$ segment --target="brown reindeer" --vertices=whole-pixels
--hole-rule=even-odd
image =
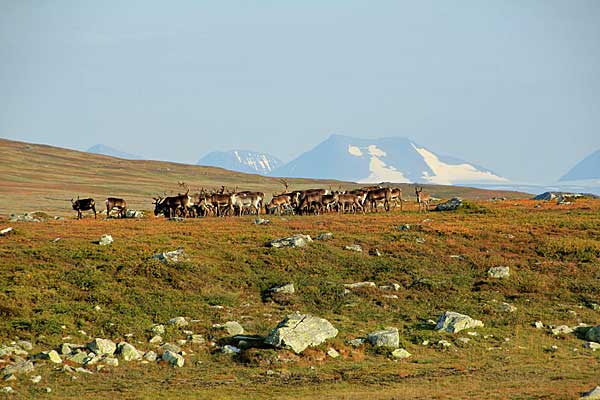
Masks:
[[[354,213],[359,209],[364,215],[364,208],[360,199],[360,196],[356,194],[338,194],[338,212],[345,213],[348,206],[348,210]]]
[[[430,197],[428,193],[423,193],[423,187],[419,188],[415,186],[415,191],[417,199],[417,202],[419,206],[419,212],[424,211],[422,212],[427,212],[429,211],[429,207]]]
[[[390,200],[394,205],[394,209],[398,204],[399,203],[400,204],[400,208],[402,212],[403,208],[402,192],[401,188],[391,188],[390,199]]]
[[[389,211],[390,207],[391,193],[391,188],[380,188],[378,189],[369,190],[366,197],[365,203],[369,206],[371,210],[377,212],[377,206],[379,202],[383,202],[383,204],[385,211]]]
[[[163,198],[161,197],[155,198],[153,203],[155,206],[154,214],[157,216],[162,213],[169,218],[173,217],[177,215],[177,211],[180,211],[183,217],[187,216],[188,209],[190,208],[192,202],[190,197],[188,194],[189,190],[184,194],[180,194],[176,196],[170,196]]]
[[[122,218],[124,218],[126,214],[127,208],[127,204],[125,200],[121,198],[118,198],[110,197],[105,200],[105,203],[107,211],[107,218],[109,217],[110,213],[113,209],[117,208],[118,212],[118,215]]]
[[[278,195],[274,193],[270,203],[266,207],[266,212],[269,213],[274,214],[276,209],[279,215],[281,215],[281,211],[282,207],[287,208],[291,207],[291,196],[287,194],[282,194]]]
[[[73,209],[77,211],[78,215],[77,214],[77,219],[81,219],[82,217],[82,213],[81,211],[93,210],[94,214],[94,218],[96,219],[96,215],[95,202],[93,198],[79,199],[79,195],[76,200],[71,199],[72,207]]]
[[[305,212],[310,212],[311,208],[314,214],[319,214],[322,207],[322,200],[323,194],[318,190],[314,191],[310,191],[306,192],[302,198],[298,207],[298,213],[301,214]]]

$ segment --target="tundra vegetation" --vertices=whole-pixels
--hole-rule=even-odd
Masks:
[[[143,360],[122,343],[118,363],[111,358],[99,372],[94,363],[83,367],[71,361],[34,360],[37,384],[26,375],[0,385],[13,387],[13,398],[231,398],[314,398],[316,392],[327,398],[534,398],[571,399],[599,384],[597,369],[600,355],[582,324],[600,325],[600,200],[580,199],[568,205],[533,200],[467,201],[457,211],[422,214],[414,198],[402,210],[373,213],[270,216],[270,224],[253,224],[255,216],[191,218],[178,222],[153,217],[148,201],[146,217],[134,220],[85,217],[37,222],[9,222],[0,218],[1,227],[11,226],[15,229],[0,238],[0,345],[25,340],[33,344],[29,354],[60,348],[63,343],[91,343],[95,337],[129,343],[139,350],[161,353],[161,343],[174,343],[163,349],[162,362]],[[299,353],[267,346],[242,349],[230,341],[232,334],[242,332],[251,340],[268,336],[272,329],[295,311],[327,320],[338,334]],[[327,240],[315,240],[296,248],[264,246],[266,242],[298,234],[316,237],[328,231]],[[440,315],[468,315],[478,322],[463,330],[435,329]],[[109,233],[115,241],[107,246],[98,246],[97,239]],[[177,263],[163,255],[177,249]],[[13,362],[12,356],[3,356],[0,368]],[[343,250],[350,245],[361,245],[362,252]],[[186,352],[182,360],[177,350]]]

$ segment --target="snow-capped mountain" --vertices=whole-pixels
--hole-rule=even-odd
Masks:
[[[468,184],[509,182],[506,178],[500,176],[487,169],[456,158],[441,156],[405,138],[362,139],[332,134],[328,139],[272,173],[277,176],[338,179],[366,183],[389,182],[401,183],[416,182],[439,184]]]
[[[560,182],[567,181],[594,180],[600,180],[600,150],[597,150],[579,162],[568,172],[560,178]]]
[[[233,150],[229,151],[215,151],[208,154],[201,158],[196,165],[214,166],[236,171],[248,173],[257,173],[263,175],[268,175],[274,170],[279,167],[282,163],[279,159],[269,154],[242,150]]]
[[[96,144],[85,151],[89,153],[100,154],[120,158],[134,160],[141,160],[143,157],[121,151],[103,144]]]

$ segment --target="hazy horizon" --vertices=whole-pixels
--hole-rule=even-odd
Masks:
[[[175,4],[147,1],[124,3],[7,1],[0,3],[0,128],[0,137],[84,150],[99,143],[148,158],[193,163],[210,151],[237,149],[267,152],[287,162],[334,134],[363,138],[406,137],[440,154],[457,157],[490,169],[515,181],[554,182],[584,157],[600,148],[600,51],[600,3],[594,1],[412,2],[308,2],[285,4],[181,1]]]

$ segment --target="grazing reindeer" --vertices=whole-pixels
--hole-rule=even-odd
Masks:
[[[370,206],[371,210],[377,211],[377,203],[383,201],[385,211],[389,211],[390,207],[391,193],[391,188],[380,188],[378,189],[369,190],[366,197],[366,203]]]
[[[79,195],[76,200],[71,199],[72,207],[72,208],[78,212],[77,219],[81,219],[82,217],[82,213],[81,211],[93,210],[94,214],[94,218],[96,219],[96,215],[95,202],[93,198],[79,199]]]
[[[124,218],[127,210],[127,204],[125,200],[120,198],[119,198],[110,197],[105,200],[105,203],[107,211],[107,219],[110,214],[111,211],[115,208],[117,208],[119,213],[118,215],[122,218]]]
[[[269,203],[266,208],[267,213],[271,213],[274,214],[276,209],[280,217],[281,215],[281,211],[282,207],[286,209],[291,206],[291,196],[287,194],[282,194],[278,195],[273,193],[273,197]]]
[[[340,195],[336,192],[332,193],[334,194],[330,194],[324,195],[322,196],[322,200],[323,212],[327,211],[328,212],[332,210],[333,208],[337,206],[338,202],[338,197]]]
[[[320,210],[322,207],[322,199],[323,195],[320,190],[311,191],[305,192],[299,204],[298,209],[299,214],[302,214],[304,211],[309,212],[312,208],[314,213],[318,215]]]
[[[230,199],[230,195],[222,193],[213,193],[208,199],[214,210],[217,216],[224,216],[224,211],[229,209]],[[224,186],[222,186],[222,191],[224,191]]]
[[[391,190],[390,197],[390,201],[394,203],[394,209],[398,204],[399,202],[401,211],[403,211],[403,207],[402,192],[401,188],[392,188]]]
[[[237,207],[238,212],[238,216],[241,216],[244,210],[245,209],[256,210],[256,215],[259,216],[262,205],[262,201],[264,194],[260,192],[242,192],[238,193],[234,193],[230,195],[229,206],[230,211],[234,212]]]
[[[364,213],[364,208],[362,204],[360,196],[356,194],[338,194],[338,212],[345,212],[347,207],[355,214],[357,209],[358,209]]]
[[[427,212],[429,211],[429,207],[430,197],[428,193],[423,193],[423,187],[419,188],[415,186],[415,191],[417,199],[417,203],[419,204],[419,212],[424,211],[422,212]]]
[[[153,198],[155,207],[154,213],[156,217],[157,216],[162,213],[169,218],[176,215],[178,209],[184,217],[187,215],[187,211],[190,207],[192,202],[190,196],[188,196],[189,190],[186,193],[175,196]]]

